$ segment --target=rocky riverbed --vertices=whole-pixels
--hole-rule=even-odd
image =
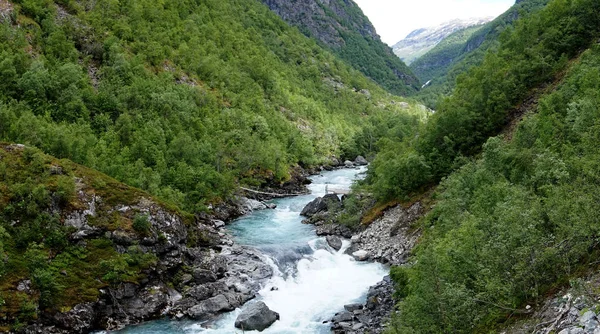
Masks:
[[[340,199],[335,195],[328,195],[321,198],[317,198],[306,206],[303,211],[303,215],[308,218],[302,222],[315,225],[317,235],[326,236],[330,246],[334,248],[341,243],[343,239],[348,239],[351,243],[346,252],[351,255],[358,261],[375,261],[390,265],[401,265],[405,263],[420,234],[419,230],[414,228],[414,224],[423,214],[424,209],[419,201],[406,209],[399,205],[386,210],[382,216],[367,226],[350,227],[335,223],[337,210],[343,206],[344,198]],[[380,282],[370,288],[367,297],[367,303],[360,305],[346,305],[344,311],[337,314],[330,321],[333,333],[382,333],[394,309],[395,302],[392,297],[394,291],[392,279],[388,276]]]

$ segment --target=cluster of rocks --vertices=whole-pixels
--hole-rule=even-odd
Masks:
[[[393,284],[389,276],[385,276],[384,280],[369,289],[366,304],[352,304],[344,306],[344,311],[336,314],[330,322],[332,331],[337,334],[359,334],[366,333],[373,334],[382,333],[385,329],[385,325],[388,321],[395,302],[392,297],[393,295]]]
[[[336,210],[343,204],[343,197],[340,201],[337,195],[327,195],[322,198],[317,198],[306,206],[303,211],[303,216],[309,217],[302,222],[315,225],[317,235],[325,236],[328,244],[334,249],[339,250],[342,244],[342,238],[350,239],[350,246],[345,250],[346,254],[350,255],[357,261],[376,261],[387,264],[400,265],[405,263],[420,234],[418,230],[413,230],[413,224],[423,213],[423,207],[419,201],[406,209],[399,205],[386,210],[383,215],[368,226],[360,226],[352,229],[346,226],[335,223]],[[332,330],[336,333],[382,333],[394,308],[395,303],[392,297],[394,291],[391,279],[388,277],[371,288],[368,294],[367,303],[363,305],[347,305],[344,311],[338,314],[331,320]]]
[[[359,155],[354,161],[348,160],[343,161],[335,157],[330,158],[328,163],[320,167],[319,171],[327,170],[330,171],[335,169],[346,168],[353,168],[368,165],[368,161],[363,157]]]
[[[419,231],[413,231],[413,224],[422,214],[422,207],[419,201],[407,209],[397,206],[386,211],[383,216],[372,223],[364,230],[352,236],[351,239],[352,242],[348,252],[354,254],[359,251],[364,259],[394,265],[399,265],[405,263],[409,253],[413,248],[419,236]]]
[[[399,205],[385,211],[382,216],[366,227],[362,226],[352,229],[347,226],[335,223],[335,211],[344,202],[333,194],[329,194],[311,201],[303,210],[301,215],[308,217],[303,223],[315,225],[316,229],[316,234],[320,236],[329,236],[333,235],[351,239],[351,246],[345,251],[359,261],[376,261],[387,264],[398,265],[405,263],[409,252],[414,246],[419,236],[419,230],[413,230],[413,223],[424,213],[420,201],[406,209]]]
[[[325,196],[317,198],[307,204],[303,209],[300,214],[301,216],[308,217],[312,217],[320,213],[325,212],[339,206],[341,201],[337,194],[326,194]]]
[[[418,230],[413,230],[413,223],[424,213],[420,201],[405,209],[399,205],[385,211],[382,216],[368,226],[360,226],[353,229],[346,226],[335,223],[336,210],[343,204],[343,198],[339,199],[337,195],[327,195],[322,198],[317,198],[306,206],[302,212],[302,216],[309,217],[302,222],[315,225],[317,235],[325,236],[328,244],[337,251],[342,248],[342,238],[350,239],[350,246],[345,250],[346,254],[350,255],[357,261],[374,261],[394,265],[399,265],[405,263],[420,234]],[[393,285],[389,276],[369,289],[366,305],[345,305],[345,311],[337,314],[331,321],[332,331],[336,333],[382,333],[393,311],[395,303],[392,297],[394,292]]]
[[[252,248],[235,245],[229,236],[214,226],[222,226],[215,217],[198,215],[191,221],[145,197],[140,197],[131,204],[109,205],[104,199],[89,191],[81,178],[76,181],[78,199],[81,204],[80,209],[70,212],[55,212],[64,216],[64,224],[72,228],[70,240],[83,246],[91,239],[101,237],[111,240],[117,252],[125,253],[133,246],[145,253],[156,255],[157,263],[142,272],[143,279],[136,283],[124,282],[102,288],[97,301],[77,305],[67,312],[44,313],[38,322],[25,327],[21,332],[58,334],[69,333],[87,333],[95,329],[117,330],[129,325],[151,320],[166,315],[179,319],[184,318],[209,321],[216,318],[220,313],[231,311],[253,299],[265,281],[272,277],[274,271],[263,254]],[[149,229],[143,233],[134,230],[121,228],[111,229],[104,225],[94,224],[96,220],[113,215],[118,215],[130,220],[143,215],[149,224]],[[237,205],[241,212],[247,213],[252,210],[268,209],[267,205],[258,201],[244,198],[237,198]],[[33,293],[30,281],[18,282],[18,288],[25,293]]]
[[[302,222],[305,224],[310,224],[315,226],[315,231],[318,236],[339,236],[350,239],[354,235],[355,231],[346,226],[334,223],[335,217],[333,216],[338,209],[342,206],[344,197],[343,195],[341,200],[337,194],[328,194],[322,197],[319,197],[307,204],[301,212],[301,216],[308,217]]]
[[[344,167],[349,168],[360,166],[364,166],[368,165],[368,161],[363,157],[362,156],[358,156],[354,161],[346,160],[344,163]]]
[[[600,299],[598,295],[593,295],[593,291],[597,291],[600,281],[597,277],[584,283],[585,289],[576,289],[572,288],[563,292],[557,296],[548,300],[536,310],[530,306],[526,306],[525,313],[531,314],[530,318],[512,325],[504,330],[502,334],[514,334],[521,333],[544,334],[550,333],[565,334],[600,334]]]
[[[224,226],[226,221],[232,220],[250,213],[256,211],[276,208],[276,204],[268,203],[264,200],[259,200],[241,196],[236,196],[226,202],[224,202],[214,206],[208,206],[212,211],[210,215],[205,213],[199,213],[199,218],[212,221],[213,225],[219,225],[216,227],[220,227]]]

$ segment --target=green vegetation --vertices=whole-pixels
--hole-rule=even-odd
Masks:
[[[334,53],[393,94],[404,96],[415,93],[420,87],[418,80],[407,65],[395,56],[391,48],[372,36],[359,31],[371,24],[363,13],[358,5],[341,0],[332,0],[338,8],[342,8],[348,18],[341,18],[328,8],[331,4],[318,3],[326,12],[330,16],[340,23],[341,27],[337,28],[344,41],[344,45],[329,47]]]
[[[411,64],[411,68],[422,79],[432,80],[429,85],[413,95],[431,108],[437,109],[439,103],[455,89],[458,77],[473,67],[481,65],[487,53],[496,51],[499,46],[503,33],[509,34],[518,18],[525,18],[541,9],[548,4],[550,0],[524,0],[518,2],[506,12],[473,33],[464,44],[449,48],[448,52],[458,52],[458,54],[448,53],[454,55],[450,63],[444,62],[436,62],[438,51],[444,51],[437,48],[424,55],[422,60]],[[433,60],[429,65],[428,60]]]
[[[371,166],[367,180],[378,200],[404,199],[420,188],[435,184],[465,162],[464,157],[470,157],[480,152],[481,146],[489,137],[497,134],[518,111],[517,106],[538,87],[555,80],[566,68],[570,59],[575,57],[592,43],[599,30],[593,6],[586,10],[580,9],[586,1],[580,0],[564,4],[565,0],[555,1],[539,14],[518,22],[511,34],[505,36],[496,52],[487,54],[481,66],[476,67],[459,77],[454,94],[440,103],[439,109],[420,130],[418,135],[400,141],[390,137],[392,144],[382,150]]]
[[[463,52],[465,47],[471,36],[483,27],[483,25],[475,25],[455,32],[447,37],[425,54],[417,57],[409,66],[422,83],[426,83],[435,78],[440,78],[448,71],[448,67],[452,65],[456,58],[460,57]]]
[[[443,182],[438,192],[438,203],[422,224],[431,228],[417,251],[416,262],[410,269],[395,269],[407,272],[409,295],[399,306],[403,314],[397,321],[397,331],[431,333],[444,332],[467,333],[489,329],[495,322],[544,297],[546,292],[590,268],[598,255],[600,221],[595,213],[600,209],[599,153],[597,143],[600,133],[600,115],[597,107],[600,103],[600,47],[594,46],[569,73],[568,78],[557,91],[543,98],[536,114],[529,117],[519,125],[512,140],[508,143],[501,137],[491,138],[486,144],[481,158],[466,165]]]
[[[78,303],[94,301],[98,298],[100,288],[120,282],[138,282],[143,278],[142,271],[155,265],[156,255],[142,252],[137,246],[131,246],[123,255],[117,252],[111,240],[100,237],[88,239],[85,243],[75,243],[68,237],[75,229],[64,224],[62,214],[86,208],[86,204],[75,193],[76,188],[86,194],[95,194],[107,200],[96,204],[97,215],[88,221],[94,227],[103,227],[103,222],[111,221],[110,225],[104,226],[109,231],[131,231],[131,218],[124,214],[114,218],[109,209],[116,197],[122,205],[133,204],[142,196],[149,196],[135,189],[127,189],[113,180],[96,172],[67,161],[54,159],[34,149],[0,143],[0,254],[2,258],[0,262],[0,313],[2,324],[11,324],[14,329],[39,317],[42,312],[66,311]]]
[[[600,102],[600,49],[597,43],[600,33],[600,3],[592,0],[553,0],[544,9],[516,23],[513,29],[503,35],[495,52],[487,53],[481,65],[460,76],[453,95],[443,100],[437,113],[419,130],[419,134],[382,149],[372,165],[365,187],[373,192],[380,202],[408,199],[439,182],[433,208],[420,222],[424,234],[410,265],[392,270],[398,297],[403,298],[398,307],[400,313],[394,317],[389,333],[468,333],[489,332],[511,317],[523,313],[526,305],[538,302],[550,291],[597,264],[600,226],[596,213],[600,208],[599,152],[597,144],[600,133],[598,106]],[[506,127],[510,120],[521,116],[525,108],[531,111],[515,129]],[[491,139],[504,129],[507,133]]]
[[[12,21],[0,23],[0,70],[3,79],[0,85],[0,139],[34,146],[59,158],[67,158],[106,173],[127,184],[147,191],[192,212],[205,209],[207,204],[224,200],[236,189],[238,183],[284,182],[288,177],[289,167],[297,164],[311,166],[340,153],[340,144],[349,140],[368,116],[379,111],[378,103],[389,103],[393,98],[373,83],[291,28],[258,2],[237,0],[196,2],[185,0],[164,2],[138,0],[117,4],[111,1],[68,1],[22,0],[15,3]],[[366,88],[370,94],[358,93]]]

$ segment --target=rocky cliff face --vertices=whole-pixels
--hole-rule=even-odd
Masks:
[[[429,51],[446,38],[456,32],[474,26],[482,25],[491,21],[494,17],[487,17],[485,18],[476,18],[464,20],[458,19],[443,23],[434,27],[422,28],[415,30],[393,46],[394,53],[409,65],[418,58]]]
[[[266,5],[288,23],[298,27],[304,32],[310,36],[315,38],[324,44],[334,49],[342,48],[346,44],[343,37],[344,33],[358,32],[361,36],[373,39],[380,40],[374,27],[368,19],[363,15],[359,15],[361,9],[353,1],[323,0],[306,0],[294,1],[272,0],[262,0]]]
[[[418,81],[407,66],[395,57],[390,47],[383,43],[378,36],[374,27],[368,19],[362,12],[359,6],[351,0],[299,0],[295,1],[279,0],[262,0],[267,6],[289,24],[297,27],[306,35],[315,39],[323,46],[328,48],[355,68],[377,82],[382,86],[393,93],[404,95],[417,90],[419,86]]]
[[[178,318],[209,320],[220,313],[233,310],[253,298],[261,283],[272,275],[272,268],[256,250],[235,245],[227,235],[218,230],[225,224],[211,215],[190,215],[155,199],[141,191],[124,185],[102,174],[65,160],[58,160],[26,146],[0,143],[0,272],[0,315],[0,331],[20,333],[86,333],[99,329],[113,330],[166,315]],[[238,215],[254,209],[267,209],[261,202],[240,198],[227,210]]]

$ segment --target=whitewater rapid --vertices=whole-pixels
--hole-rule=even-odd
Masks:
[[[275,274],[260,291],[256,299],[249,302],[262,301],[271,309],[280,314],[280,319],[262,333],[294,334],[298,333],[330,333],[330,325],[322,323],[329,320],[336,313],[343,310],[343,306],[351,303],[364,302],[369,288],[388,274],[388,268],[380,264],[358,262],[343,253],[349,245],[349,241],[344,241],[342,249],[338,252],[328,246],[324,238],[316,237],[313,226],[301,223],[302,217],[298,214],[306,204],[315,198],[324,195],[327,187],[338,189],[348,187],[365,169],[340,169],[312,177],[313,184],[309,185],[310,195],[286,198],[272,201],[278,206],[273,210],[257,211],[232,223],[227,227],[237,243],[254,247],[260,250],[269,258]],[[235,320],[241,309],[236,309],[215,322],[209,324],[198,322],[157,321],[125,329],[121,334],[158,334],[243,333],[234,327]]]

